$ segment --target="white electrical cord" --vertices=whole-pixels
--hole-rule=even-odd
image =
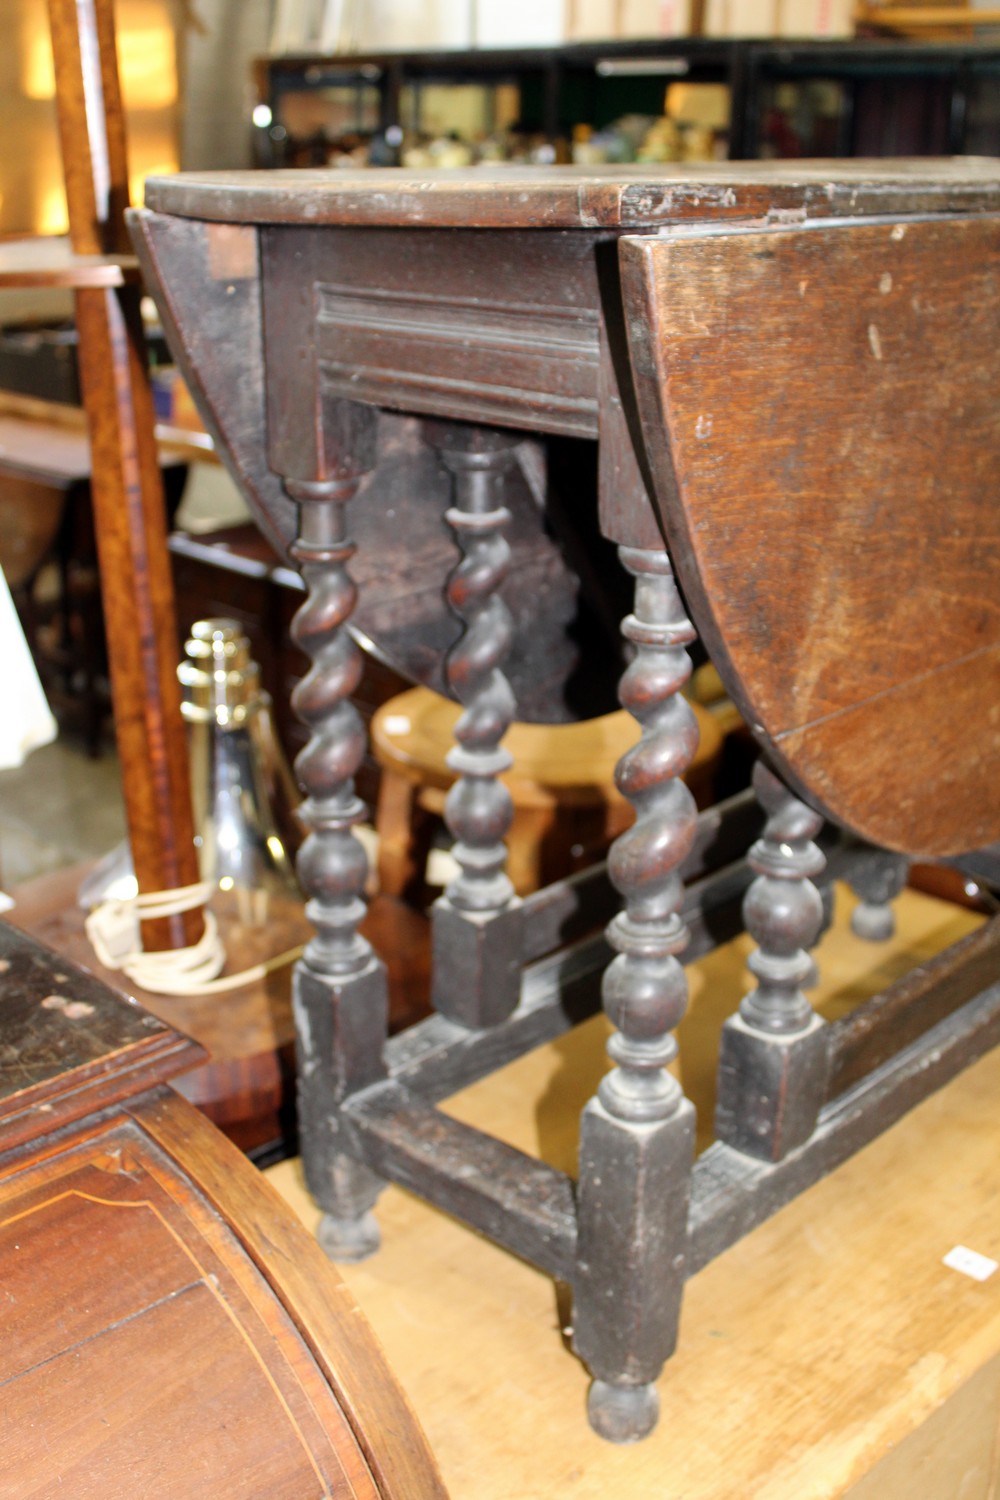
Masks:
[[[304,950],[301,945],[241,972],[218,979],[227,957],[215,917],[205,906],[214,889],[208,882],[199,882],[189,886],[168,891],[142,893],[130,899],[108,899],[97,906],[85,919],[85,929],[99,963],[108,968],[122,971],[132,982],[149,993],[182,996],[207,995],[223,993],[264,978],[267,974],[296,960]],[[140,922],[182,914],[203,906],[204,931],[198,942],[190,946],[157,952],[145,952],[141,945]]]

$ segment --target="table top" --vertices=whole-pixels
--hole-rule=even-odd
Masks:
[[[1000,161],[968,159],[724,164],[661,169],[306,172],[186,176],[150,183],[144,252],[177,345],[257,513],[286,546],[297,520],[277,476],[326,472],[316,433],[316,398],[365,403],[415,427],[394,469],[383,458],[352,517],[360,626],[401,671],[434,687],[455,627],[440,601],[453,550],[438,518],[449,497],[415,422],[422,416],[600,441],[598,493],[603,534],[618,544],[655,548],[665,535],[693,621],[746,720],[793,787],[824,814],[880,846],[933,857],[988,845],[1000,835],[995,789],[1000,741],[982,706],[996,702],[1000,658],[992,513],[1000,460],[996,214],[1000,209]],[[560,600],[574,597],[575,581],[544,527],[530,483],[520,483],[528,555],[543,586],[532,586],[519,557],[511,568],[515,645],[506,667],[526,719],[561,718],[576,655]],[[565,512],[582,533],[590,473],[574,488]],[[641,424],[658,528],[632,447]],[[401,544],[392,559],[383,524],[390,513]],[[603,633],[591,660],[610,662]]]
[[[33,421],[0,412],[0,473],[25,478],[61,489],[68,489],[72,484],[89,478],[91,470],[90,442],[86,432],[69,425]]]
[[[44,874],[14,890],[15,904],[6,921],[61,956],[55,966],[64,979],[44,986],[58,997],[71,974],[79,987],[80,966],[89,970],[88,986],[99,991],[101,1010],[90,1012],[90,989],[73,988],[72,999],[84,1002],[84,1009],[69,1013],[54,1002],[46,1008],[0,990],[0,1143],[5,1141],[7,1113],[24,1114],[23,1100],[7,1105],[8,1096],[104,1057],[101,1040],[118,1035],[120,1059],[131,1068],[156,1039],[193,1038],[185,1072],[172,1085],[245,1151],[272,1143],[280,1136],[294,1081],[291,966],[280,968],[225,995],[159,996],[130,984],[136,1003],[122,997],[120,1010],[108,1007],[109,989],[122,992],[128,980],[98,963],[87,937],[76,893],[93,865],[83,864]],[[409,1024],[426,1014],[429,967],[429,927],[426,918],[393,898],[377,896],[371,902],[362,931],[387,961],[392,1030]],[[273,900],[270,920],[264,927],[249,927],[238,922],[238,903],[219,893],[213,906],[234,972],[270,958],[306,940],[311,932],[299,900]],[[16,1060],[4,1031],[15,1028]],[[3,963],[5,924],[0,922],[0,969]]]
[[[88,972],[5,923],[0,926],[0,1152],[86,1114],[142,1092],[204,1059],[202,1049],[128,998],[111,992]]]
[[[742,232],[647,236],[623,241],[620,261],[645,449],[665,535],[693,621],[733,700],[784,778],[820,812],[877,845],[913,855],[938,857],[990,845],[1000,838],[1000,651],[1000,538],[995,521],[1000,477],[1000,314],[996,217],[939,215]]]
[[[403,168],[296,170],[188,173],[147,179],[145,205],[158,212],[223,222],[434,227],[625,229],[659,226],[691,220],[747,218],[792,212],[811,218],[831,215],[1000,209],[1000,159],[964,157],[884,160],[828,160],[589,167],[491,167],[417,172]]]

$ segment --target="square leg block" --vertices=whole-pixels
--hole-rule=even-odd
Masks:
[[[654,1384],[676,1343],[683,1286],[695,1117],[693,1106],[685,1099],[667,1120],[641,1124],[614,1118],[595,1097],[582,1114],[579,1169],[577,1266],[574,1281],[574,1347],[595,1377],[588,1404],[591,1423],[600,1434],[616,1442],[632,1442],[650,1431],[658,1416],[658,1400]]]
[[[500,911],[481,914],[461,911],[442,896],[433,907],[434,962],[432,1003],[437,1011],[460,1024],[477,1029],[496,1025],[510,1017],[520,998],[522,945],[522,908],[516,899]]]
[[[340,1106],[351,1094],[384,1076],[383,1050],[387,1021],[387,996],[384,968],[374,959],[358,974],[341,979],[316,973],[300,962],[293,978],[293,1010],[296,1028],[299,1128],[304,1172],[309,1189],[326,1214],[319,1240],[332,1259],[358,1260],[378,1246],[378,1233],[369,1212],[384,1184],[368,1168],[352,1157]]]
[[[737,1014],[727,1020],[721,1036],[715,1125],[717,1138],[743,1153],[766,1161],[778,1161],[807,1140],[813,1132],[824,1099],[828,1070],[828,1034],[823,1020],[816,1015],[806,1030],[788,1036],[765,1033],[752,1028]]]

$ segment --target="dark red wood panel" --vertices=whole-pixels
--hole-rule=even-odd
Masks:
[[[198,1268],[169,1235],[150,1204],[115,1203],[108,1198],[116,1179],[102,1182],[100,1173],[94,1170],[67,1191],[57,1189],[52,1196],[0,1209],[0,1263],[3,1267],[3,1335],[0,1341],[0,1382],[6,1382],[64,1352],[66,1348],[90,1340],[112,1325],[130,1319],[167,1295],[173,1295],[201,1279]],[[41,1315],[46,1298],[53,1298],[49,1314]],[[76,1245],[73,1255],[67,1255],[68,1240]],[[107,1276],[108,1265],[116,1267],[114,1276]]]
[[[622,259],[637,391],[661,516],[698,626],[759,738],[778,757],[794,784],[829,815],[879,843],[911,853],[944,854],[991,843],[1000,833],[1000,218],[986,216],[624,241]]]
[[[332,1489],[320,1475],[263,1367],[254,1364],[238,1331],[208,1286],[196,1284],[13,1379],[5,1388],[0,1417],[0,1467],[16,1462],[17,1494],[25,1500],[56,1494],[60,1484],[78,1500],[108,1500],[117,1496],[185,1496],[189,1500],[256,1500],[310,1500],[353,1493],[343,1484]]]
[[[133,1126],[121,1124],[0,1183],[0,1378],[0,1474],[16,1475],[16,1493],[26,1499],[65,1491],[82,1500],[131,1495],[311,1500],[315,1496],[373,1500],[378,1490],[344,1416],[301,1336],[264,1278],[195,1191]]]

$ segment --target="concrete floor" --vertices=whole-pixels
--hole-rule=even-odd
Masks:
[[[31,753],[22,768],[0,771],[0,884],[6,891],[41,874],[105,854],[123,839],[125,828],[119,767],[113,748],[104,749],[99,759],[91,759],[72,737],[61,736],[56,742]]]

